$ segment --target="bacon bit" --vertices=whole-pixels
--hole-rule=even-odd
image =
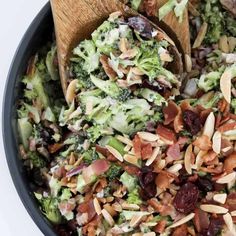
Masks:
[[[223,98],[218,102],[218,109],[222,114],[224,112],[228,104],[226,100]]]
[[[158,202],[155,198],[150,198],[152,199],[147,200],[147,203],[154,208],[155,211],[160,212],[163,207],[163,205]]]
[[[229,209],[230,213],[231,212],[236,210],[236,192],[234,192],[230,193],[227,197],[227,198],[226,202],[225,207]]]
[[[132,175],[136,175],[137,177],[140,173],[140,169],[137,167],[129,165],[125,165],[123,164],[122,166],[125,171],[129,174]]]
[[[88,232],[91,232],[91,229],[90,228],[96,229],[101,222],[102,218],[102,217],[103,216],[99,215],[100,216],[96,215],[93,220],[84,226],[82,227],[83,235],[88,235],[87,231]],[[89,236],[94,236],[95,234],[91,235]]]
[[[234,114],[230,113],[229,115],[230,119],[235,120],[236,122],[236,114]]]
[[[157,12],[157,1],[155,0],[144,0],[143,3],[143,9],[147,14],[149,16],[156,16]]]
[[[183,100],[180,105],[180,107],[182,111],[182,112],[188,110],[193,110],[193,109],[189,103],[189,101],[187,100]]]
[[[172,183],[176,176],[173,174],[167,171],[161,171],[157,176],[155,180],[156,185],[161,189],[165,189],[169,188],[170,184]]]
[[[176,143],[170,146],[169,147],[167,151],[167,153],[166,153],[169,158],[168,159],[168,163],[173,161],[179,159],[180,155],[180,147],[178,143]]]
[[[221,113],[219,112],[217,115],[215,125],[215,127],[217,130],[220,125],[222,117]]]
[[[171,102],[168,102],[168,106],[167,106],[163,108],[163,112],[165,120],[164,121],[164,125],[168,125],[175,120],[175,119],[179,112],[179,108],[173,101],[169,101]]]
[[[202,167],[199,169],[202,170],[204,172],[205,172],[213,174],[221,174],[223,171],[223,165],[220,165],[219,163],[219,165],[215,167],[210,166],[206,167],[208,168]]]
[[[236,152],[233,153],[227,157],[226,158],[224,161],[224,170],[228,173],[234,172],[233,171],[236,167]]]
[[[231,122],[233,123],[227,123],[219,127],[218,130],[219,132],[223,133],[227,131],[236,129],[236,122]]]
[[[179,137],[178,141],[177,142],[180,146],[181,149],[185,144],[188,144],[189,140],[189,138],[185,137],[181,137],[183,136]]]
[[[187,236],[188,235],[188,231],[187,226],[186,224],[182,224],[182,225],[176,228],[172,234],[172,236]]]
[[[207,151],[211,149],[212,145],[212,144],[209,137],[207,135],[203,135],[199,137],[193,142],[193,145],[199,148],[204,151]]]
[[[101,146],[96,144],[96,151],[100,153],[104,156],[107,157],[109,155],[109,151],[105,148]]]
[[[100,61],[105,72],[110,79],[113,79],[117,77],[117,75],[115,71],[111,68],[108,62],[108,57],[105,55],[101,55],[100,57]]]
[[[198,232],[202,232],[206,229],[208,228],[210,221],[209,222],[208,214],[205,212],[198,208],[196,208],[194,212],[195,214],[193,221],[195,227]]]
[[[64,143],[54,143],[56,144],[49,145],[48,148],[49,153],[53,154],[60,150],[63,146],[64,148]]]
[[[206,109],[200,112],[200,119],[202,124],[204,124],[205,123],[207,118],[212,111],[212,109],[210,108],[208,109]]]
[[[171,141],[175,143],[177,141],[175,133],[170,129],[167,128],[162,125],[158,125],[156,132],[159,136],[169,141]]]
[[[174,122],[174,129],[176,133],[178,133],[183,130],[184,126],[183,118],[182,116],[182,112],[180,109],[179,112],[177,116],[175,117]]]
[[[202,157],[205,163],[207,163],[213,161],[217,156],[217,154],[213,151],[208,152],[206,155],[205,155]]]
[[[221,142],[221,151],[224,156],[227,156],[231,154],[234,150],[232,143],[228,140],[226,139],[222,139]]]
[[[133,140],[133,145],[135,156],[140,159],[141,157],[141,147],[142,145],[140,137],[137,135],[136,134]]]
[[[159,221],[158,223],[154,228],[154,232],[161,234],[162,233],[166,230],[165,229],[167,222],[164,220]]]

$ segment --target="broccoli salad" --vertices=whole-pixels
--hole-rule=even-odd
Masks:
[[[69,75],[65,97],[61,89],[55,42],[49,43],[30,59],[26,74],[22,79],[22,96],[18,101],[18,121],[19,151],[33,192],[42,213],[52,224],[58,236],[111,236],[116,235],[153,236],[157,235],[166,236],[232,236],[236,235],[236,65],[236,40],[234,30],[236,12],[232,1],[207,0],[201,1],[169,1],[157,11],[157,1],[148,1],[132,0],[124,2],[135,9],[150,15],[150,10],[157,16],[165,10],[167,14],[175,9],[183,11],[187,6],[189,11],[189,20],[192,38],[192,55],[186,62],[187,71],[177,74],[172,68],[175,58],[173,43],[164,33],[140,16],[126,18],[116,11],[92,33],[90,38],[81,42],[73,50],[69,65]],[[213,20],[218,11],[217,22]]]

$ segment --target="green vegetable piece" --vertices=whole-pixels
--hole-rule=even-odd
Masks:
[[[232,98],[231,105],[232,109],[234,110],[234,114],[236,114],[236,98],[234,98],[233,100]]]
[[[139,8],[142,1],[143,0],[131,0],[131,5],[132,9],[135,9],[137,11]]]
[[[211,73],[201,75],[201,76],[198,82],[198,87],[206,92],[208,92],[208,91],[213,89],[217,86],[219,85],[220,78],[222,73],[218,72],[209,72]]]
[[[112,81],[108,80],[105,81],[95,77],[96,76],[91,75],[90,77],[92,82],[93,82],[93,84],[104,92],[109,96],[115,98],[119,96],[120,92],[120,90],[116,83]]]
[[[106,173],[106,177],[107,177],[109,181],[111,181],[119,177],[120,177],[120,176],[122,169],[119,165],[113,164],[112,163],[109,169]]]
[[[59,181],[57,180],[59,179],[57,179],[52,176],[49,182],[49,186],[51,191],[51,195],[54,197],[58,197],[57,196],[62,186],[61,185]]]
[[[23,145],[26,150],[28,150],[29,145],[28,140],[29,142],[29,138],[31,135],[33,128],[31,124],[28,120],[28,118],[20,118],[22,119],[18,119],[18,129],[20,138]]]
[[[181,0],[181,1],[176,3],[176,5],[174,9],[174,12],[177,18],[178,16],[179,20],[180,24],[183,20],[184,11],[186,8],[188,1],[189,0]]]
[[[138,205],[142,203],[142,201],[139,195],[139,190],[136,186],[135,190],[134,188],[133,191],[128,193],[128,195],[127,202],[131,204],[138,204]]]
[[[125,145],[122,143],[117,139],[113,137],[110,137],[107,144],[112,147],[114,148],[123,156],[126,152],[124,151]]]
[[[58,69],[55,65],[55,60],[57,56],[57,50],[56,46],[52,46],[51,50],[48,53],[46,59],[46,64],[48,72],[50,75],[52,80],[59,80],[59,74]]]
[[[126,172],[125,172],[121,175],[120,180],[124,186],[128,189],[129,192],[131,192],[136,188],[137,184],[137,178],[134,177],[130,175]]]
[[[72,196],[72,194],[69,188],[64,188],[62,191],[62,193],[60,197],[61,202],[62,201],[66,201],[69,200]]]
[[[52,122],[56,122],[56,120],[55,116],[50,107],[47,107],[45,111],[45,115],[44,118],[49,121]]]
[[[45,160],[39,153],[35,152],[28,152],[27,155],[30,160],[32,164],[35,168],[44,168],[46,165],[47,164]]]
[[[83,160],[84,163],[89,165],[94,161],[100,158],[99,157],[99,156],[96,151],[95,148],[91,149],[86,151],[82,154]]]
[[[171,0],[167,1],[160,9],[159,7],[159,20],[161,20],[168,14],[173,10],[177,3],[177,1],[175,0]]]
[[[28,113],[30,113],[33,117],[33,119],[36,124],[40,123],[40,115],[38,109],[36,107],[29,105],[25,103],[24,104],[24,105],[26,109],[27,111],[28,109]]]
[[[78,192],[83,193],[84,191],[85,186],[87,185],[84,180],[82,175],[79,175],[77,179],[77,188],[76,188]]]

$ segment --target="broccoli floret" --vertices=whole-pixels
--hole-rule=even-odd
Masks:
[[[129,89],[120,89],[120,92],[117,98],[119,101],[124,102],[128,100],[130,98],[131,92]]]
[[[109,96],[113,98],[115,98],[119,97],[120,93],[120,89],[115,82],[108,80],[102,80],[92,75],[90,76],[91,80],[96,87],[100,89],[104,92]]]
[[[131,204],[141,204],[142,202],[142,201],[139,195],[139,191],[138,188],[134,188],[136,189],[132,189],[134,190],[128,193],[128,195],[127,202]]]
[[[82,154],[83,160],[84,163],[89,165],[94,161],[100,158],[99,157],[99,156],[95,149],[95,148],[91,149],[86,151]]]
[[[31,136],[33,129],[33,128],[30,122],[29,122],[27,117],[23,118],[18,119],[18,128],[19,136],[23,145],[26,150],[28,150],[29,144],[29,137]]]
[[[112,163],[109,169],[106,173],[106,177],[107,177],[109,181],[111,181],[119,177],[120,177],[121,171],[122,173],[122,169],[119,165],[113,164]]]
[[[218,92],[214,92],[212,91],[205,94],[197,100],[196,101],[193,105],[195,106],[199,104],[200,105],[201,105],[206,109],[215,107],[218,102],[222,97],[222,94]]]
[[[40,157],[40,154],[36,152],[28,152],[27,155],[32,164],[35,168],[42,168],[46,166],[47,164],[45,160],[41,155]]]
[[[78,56],[84,60],[83,65],[83,70],[84,70],[88,73],[90,73],[97,69],[99,66],[99,54],[96,50],[96,47],[92,40],[83,40],[75,49],[74,47],[73,54],[77,56]],[[75,61],[77,60],[75,59],[74,59]],[[81,62],[80,60],[79,62]]]
[[[35,90],[29,90],[25,89],[24,92],[24,96],[27,100],[31,101],[37,98],[38,95],[37,94]]]
[[[92,34],[92,39],[94,42],[99,51],[100,52],[108,55],[113,50],[118,48],[119,33],[118,26],[115,22],[108,21],[104,21]]]
[[[159,93],[154,91],[147,88],[144,88],[137,91],[138,96],[139,95],[146,99],[147,101],[152,102],[156,105],[158,106],[162,106],[162,105],[167,103],[164,97],[162,97]]]
[[[236,114],[236,98],[234,98],[233,100],[232,98],[231,105],[232,109],[234,110],[234,114]]]
[[[104,197],[109,197],[111,194],[111,188],[112,187],[108,186],[104,189]],[[111,168],[111,167],[110,166],[110,168]],[[109,170],[108,169],[108,171],[109,171]]]
[[[61,223],[62,219],[62,217],[58,208],[58,201],[56,198],[48,197],[44,197],[40,194],[35,193],[35,195],[38,200],[40,204],[42,213],[47,217],[47,219],[51,221],[52,223],[57,224]]]
[[[92,126],[86,130],[89,140],[93,143],[97,141],[96,140],[100,138],[102,134],[103,135],[109,135],[113,133],[112,130],[106,129],[102,126],[100,125],[96,125]]]
[[[206,92],[208,92],[208,91],[213,89],[214,88],[219,84],[220,78],[222,73],[218,72],[209,72],[211,73],[201,75],[201,76],[198,82],[198,87]]]
[[[68,200],[72,197],[72,194],[69,188],[64,188],[62,191],[60,198],[61,201]]]
[[[40,75],[37,69],[35,69],[34,73],[31,75],[25,76],[22,82],[25,83],[28,90],[32,91],[30,96],[34,95],[35,97],[36,93],[38,95],[34,98],[36,98],[41,102],[44,108],[47,108],[49,105],[49,99],[48,95],[45,90],[44,80]]]

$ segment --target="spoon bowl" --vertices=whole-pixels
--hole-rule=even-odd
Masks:
[[[68,84],[69,70],[69,61],[73,48],[82,40],[90,38],[92,33],[102,22],[108,18],[111,13],[120,11],[124,17],[139,16],[151,23],[154,28],[158,30],[158,35],[167,40],[171,45],[171,50],[174,56],[174,60],[170,65],[170,70],[176,74],[181,74],[183,70],[183,65],[181,55],[172,39],[167,35],[163,29],[135,11],[124,4],[117,0],[51,0],[55,29],[58,55],[59,67],[61,82],[64,94],[66,94]]]

